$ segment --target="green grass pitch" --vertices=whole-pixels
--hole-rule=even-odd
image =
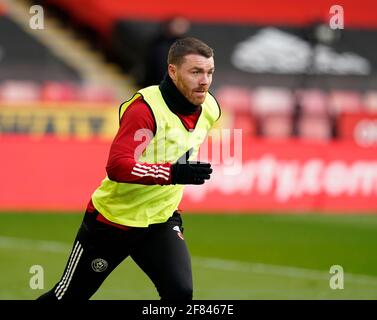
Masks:
[[[377,215],[330,215],[308,214],[295,215],[287,214],[272,215],[264,214],[240,215],[221,215],[191,214],[183,213],[185,231],[184,235],[192,256],[194,284],[194,299],[216,300],[231,299],[249,300],[256,299],[377,299]],[[4,300],[23,299],[34,299],[52,287],[62,274],[74,237],[82,219],[82,214],[73,214],[1,213],[0,218],[0,299]],[[154,286],[129,257],[110,275],[92,299],[159,299]],[[341,265],[344,271],[344,289],[331,289],[329,283],[332,276],[329,272],[331,265]],[[44,289],[31,289],[29,284],[30,278],[34,275],[29,272],[32,265],[41,265],[44,271]]]

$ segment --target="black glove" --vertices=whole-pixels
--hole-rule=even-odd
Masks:
[[[171,170],[172,184],[192,184],[197,185],[204,184],[205,180],[210,179],[210,175],[213,171],[210,163],[191,161],[187,161],[190,154],[191,149],[175,163],[171,166]]]

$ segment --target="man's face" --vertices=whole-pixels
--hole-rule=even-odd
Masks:
[[[204,101],[209,88],[212,82],[212,78],[214,70],[214,61],[213,57],[207,58],[203,56],[195,54],[189,54],[184,57],[184,60],[181,65],[177,66],[178,65],[169,64],[168,69],[169,74],[179,91],[194,105],[201,105]]]

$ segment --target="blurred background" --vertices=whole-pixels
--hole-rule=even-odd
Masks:
[[[111,142],[117,130],[119,104],[130,98],[137,89],[160,82],[166,70],[166,56],[169,46],[179,37],[196,36],[214,48],[216,70],[211,90],[222,107],[222,117],[216,128],[230,131],[231,150],[216,164],[212,180],[200,187],[187,187],[183,202],[186,240],[193,255],[195,299],[377,299],[377,131],[377,6],[373,0],[343,1],[318,0],[314,3],[295,0],[266,0],[200,1],[146,0],[142,2],[115,0],[0,0],[0,182],[0,256],[3,263],[0,267],[0,299],[33,299],[53,285],[61,275],[75,234],[90,196],[105,175],[105,166]],[[158,299],[153,286],[133,264],[126,261],[107,280],[94,299]],[[42,265],[45,271],[44,289],[31,289],[29,283],[31,265]],[[344,271],[344,289],[333,289],[329,286],[331,265],[341,265]],[[224,150],[228,140],[220,134],[215,150]],[[242,142],[234,133],[233,129],[242,129]]]

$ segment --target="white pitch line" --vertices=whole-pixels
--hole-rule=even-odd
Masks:
[[[193,262],[198,265],[203,267],[234,272],[241,272],[261,274],[280,276],[295,278],[301,278],[317,280],[329,280],[332,275],[329,272],[311,269],[287,266],[276,265],[259,263],[247,262],[232,260],[214,258],[198,257],[193,257]],[[355,283],[359,283],[373,285],[377,285],[377,277],[361,274],[355,274],[344,271],[344,281],[349,281]]]
[[[194,256],[192,259],[195,265],[206,268],[232,272],[240,272],[288,277],[295,278],[300,278],[318,280],[328,280],[332,276],[328,272],[319,270],[295,267],[267,264],[215,258],[201,257]],[[61,253],[68,253],[72,248],[72,246],[62,242],[19,238],[0,236],[0,248],[9,249],[34,250]],[[348,273],[345,269],[344,276],[344,282],[349,281],[355,283],[373,285],[377,285],[377,277],[361,274]]]
[[[21,238],[8,237],[4,236],[0,236],[0,248],[10,249],[33,250],[41,251],[56,252],[68,252],[72,247],[62,242],[51,241],[41,240],[37,240]]]

